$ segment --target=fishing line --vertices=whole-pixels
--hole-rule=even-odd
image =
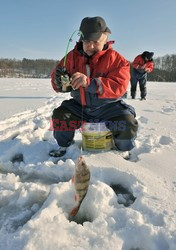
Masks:
[[[68,41],[65,53],[63,66],[65,69],[66,64],[67,56],[69,48],[70,43],[74,40],[72,39],[75,33],[78,32],[77,34],[78,36],[82,36],[84,39],[84,36],[81,30],[77,30],[77,28],[71,35]],[[83,123],[83,106],[82,107],[82,112],[81,116],[82,116],[81,118]],[[82,153],[82,144],[81,146],[81,155]]]

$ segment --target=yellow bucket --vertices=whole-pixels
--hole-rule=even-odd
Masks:
[[[107,129],[104,123],[88,123],[82,126],[82,144],[83,150],[91,151],[95,151],[108,150],[112,149],[113,145],[112,135],[111,131]]]

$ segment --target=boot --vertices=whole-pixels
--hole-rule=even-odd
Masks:
[[[141,97],[141,101],[144,100],[146,100],[146,97]]]
[[[128,151],[124,151],[116,150],[117,154],[119,155],[126,160],[129,160],[130,158],[130,152]]]
[[[61,157],[65,155],[67,150],[67,147],[59,147],[59,149],[50,151],[49,154],[51,157]]]

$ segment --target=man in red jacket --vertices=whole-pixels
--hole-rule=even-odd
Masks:
[[[135,146],[134,141],[135,140],[138,126],[136,121],[134,108],[124,102],[121,98],[126,91],[130,77],[130,66],[128,61],[116,51],[112,49],[113,42],[108,42],[108,36],[111,32],[102,17],[87,17],[82,20],[80,27],[81,36],[74,49],[67,54],[67,57],[62,59],[53,71],[51,75],[51,82],[53,87],[56,92],[71,92],[72,99],[63,101],[58,108],[54,109],[52,118],[53,122],[54,136],[60,148],[49,153],[51,156],[60,157],[66,153],[67,148],[72,144],[74,136],[75,130],[81,127],[82,122],[105,122],[106,125],[112,132],[116,149],[121,152],[127,152]]]
[[[153,57],[154,53],[152,52],[144,51],[143,53],[137,56],[134,60],[132,64],[131,83],[131,95],[132,99],[135,99],[136,95],[136,93],[137,83],[139,82],[140,89],[141,95],[141,100],[146,100],[147,91],[146,87],[147,79],[147,73],[149,73],[153,71],[153,65],[154,67],[153,61]]]

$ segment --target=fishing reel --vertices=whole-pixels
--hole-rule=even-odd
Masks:
[[[68,87],[72,85],[69,83],[71,82],[70,78],[68,74],[63,74],[65,75],[61,75],[61,77],[62,91],[64,92],[68,91]]]
[[[60,67],[56,70],[55,81],[57,86],[61,89],[62,89],[62,92],[69,92],[71,90],[71,86],[70,81],[71,83],[71,78],[65,67]]]
[[[58,67],[56,71],[55,79],[55,83],[62,92],[70,92],[72,89],[75,90],[71,85],[71,77],[67,71],[65,67],[67,58],[68,51],[69,45],[72,40],[72,38],[77,31],[78,31],[78,35],[84,37],[83,33],[79,30],[75,30],[72,34],[68,42],[64,58],[63,67]]]

